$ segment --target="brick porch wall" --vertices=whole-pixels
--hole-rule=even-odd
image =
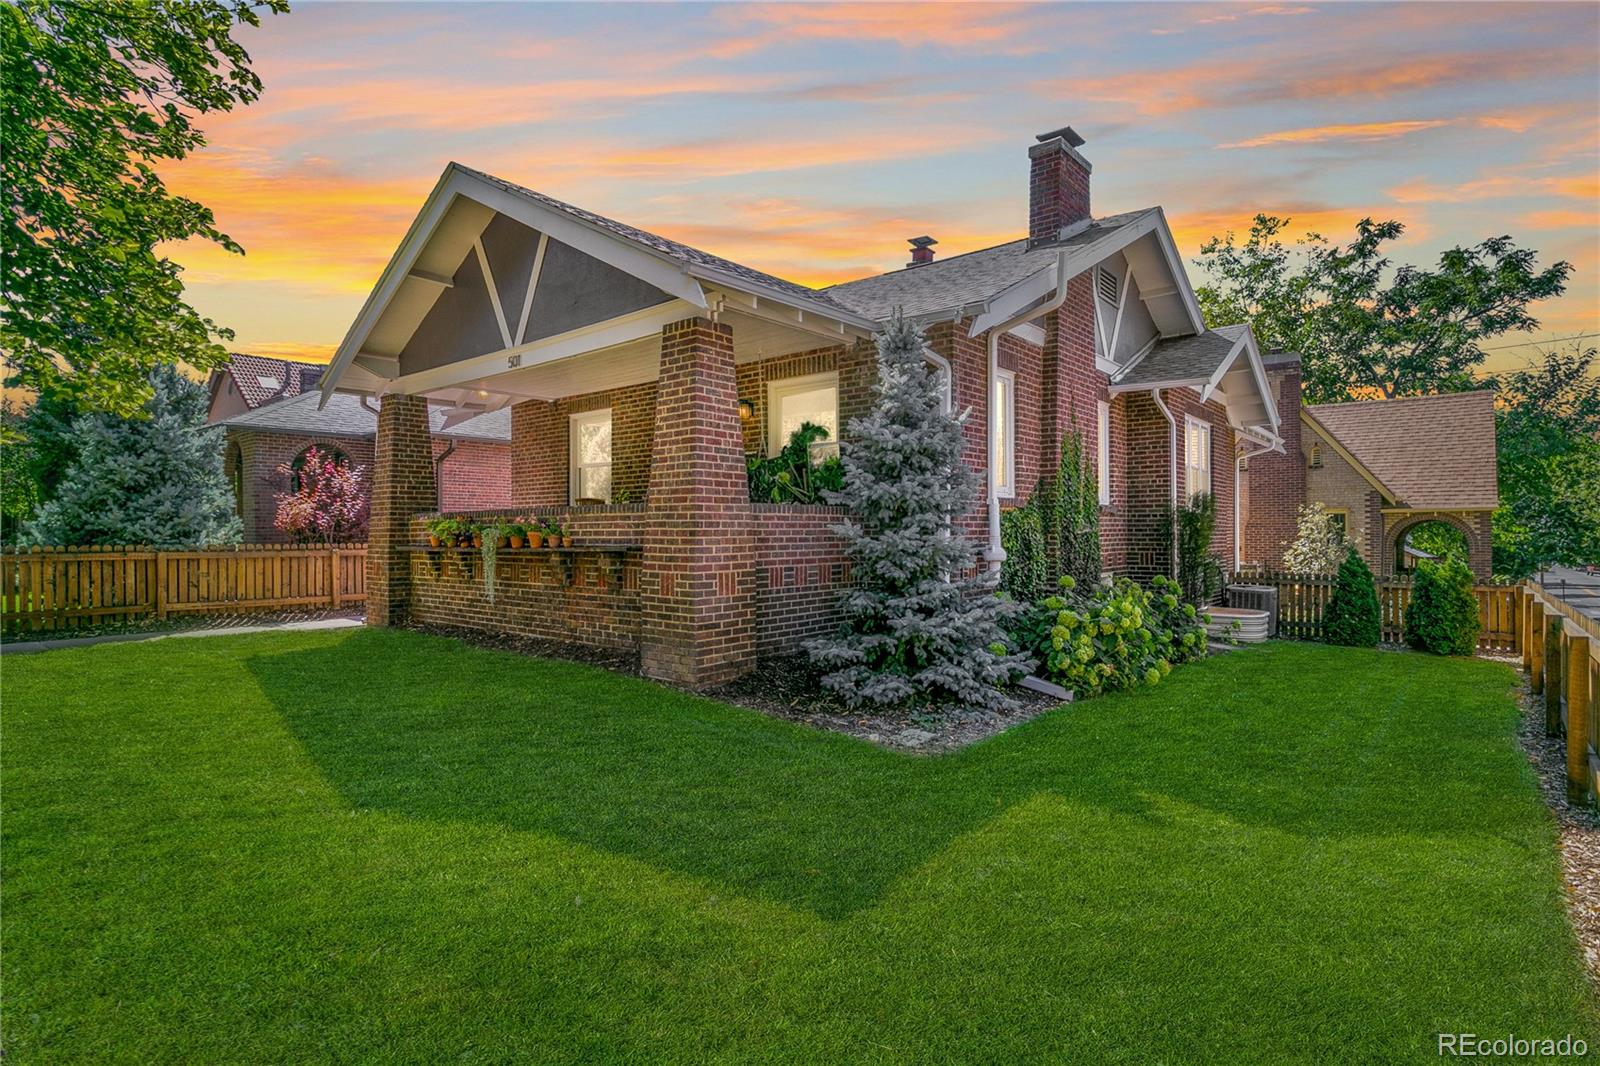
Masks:
[[[757,544],[757,653],[764,656],[799,652],[805,640],[831,633],[838,626],[837,597],[851,581],[851,566],[845,555],[843,540],[828,528],[844,520],[845,508],[772,504],[754,504]]]
[[[442,510],[471,510],[509,507],[512,502],[510,444],[456,438],[454,449],[438,468],[440,500],[439,505]],[[432,452],[436,463],[449,447],[450,441],[436,436],[432,443]]]
[[[410,613],[412,520],[415,514],[432,509],[436,500],[435,481],[426,398],[392,393],[383,397],[378,418],[366,578],[366,620],[369,625],[389,626],[404,621]]]

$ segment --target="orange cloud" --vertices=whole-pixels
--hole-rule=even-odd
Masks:
[[[1600,221],[1600,213],[1595,210],[1553,209],[1523,214],[1517,221],[1522,225],[1532,229],[1553,230],[1571,229],[1588,231],[1592,235]]]
[[[329,363],[338,347],[334,344],[299,343],[293,342],[258,342],[240,346],[236,349],[246,354],[311,363]]]
[[[1405,241],[1416,241],[1426,236],[1427,230],[1420,215],[1397,212],[1388,206],[1374,208],[1338,207],[1321,204],[1267,203],[1243,205],[1196,211],[1169,212],[1169,220],[1175,240],[1181,248],[1196,250],[1213,237],[1222,237],[1231,232],[1241,237],[1248,232],[1255,215],[1261,213],[1290,218],[1288,236],[1294,240],[1309,232],[1319,233],[1336,242],[1347,241],[1354,233],[1356,225],[1362,218],[1395,219],[1405,224]]]
[[[1480,200],[1540,196],[1555,196],[1595,202],[1600,199],[1600,177],[1589,176],[1571,177],[1529,177],[1519,172],[1494,175],[1455,185],[1442,185],[1419,180],[1405,182],[1386,191],[1396,201],[1406,203],[1462,203]]]
[[[932,46],[1017,54],[1037,51],[1041,46],[1028,38],[1026,23],[1018,17],[1031,11],[1029,5],[994,3],[946,3],[924,4],[886,3],[829,3],[825,4],[764,4],[724,8],[734,21],[767,29],[713,43],[706,49],[713,57],[725,59],[801,40],[826,40],[850,42],[891,42],[906,48]]]
[[[1247,148],[1286,144],[1318,143],[1335,140],[1372,141],[1389,139],[1450,125],[1450,120],[1437,119],[1433,120],[1398,120],[1377,122],[1327,125],[1279,131],[1246,140],[1218,145],[1222,148]]]

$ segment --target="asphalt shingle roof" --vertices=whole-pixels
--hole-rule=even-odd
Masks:
[[[1054,263],[1060,250],[1091,243],[1157,209],[1151,208],[1101,218],[1064,240],[1030,247],[1026,238],[926,264],[831,286],[823,291],[834,300],[861,315],[879,322],[888,319],[898,307],[910,317],[952,310],[982,302]]]
[[[1146,356],[1115,381],[1119,385],[1135,385],[1208,380],[1235,346],[1245,326],[1229,326],[1207,331],[1198,335],[1160,339]]]
[[[372,438],[376,432],[376,415],[362,404],[360,397],[343,393],[331,395],[325,408],[318,409],[319,394],[306,393],[299,396],[273,402],[223,421],[223,425],[233,428],[295,435],[355,438]],[[436,436],[504,442],[511,438],[509,408],[488,412],[445,429],[443,424],[449,409],[442,407],[430,407],[430,428]]]
[[[848,306],[837,303],[825,292],[789,281],[595,213],[460,163],[454,163],[457,168],[512,193],[568,215],[591,226],[662,253],[681,262],[717,270],[788,294],[835,307],[839,310],[849,310]]]
[[[248,407],[256,408],[277,398],[297,396],[314,388],[328,367],[324,365],[237,353],[231,353],[227,370]]]
[[[1408,507],[1421,509],[1461,509],[1492,508],[1498,505],[1494,402],[1494,391],[1482,391],[1312,406],[1303,409]]]

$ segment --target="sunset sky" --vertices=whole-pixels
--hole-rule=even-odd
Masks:
[[[329,357],[445,164],[453,159],[787,278],[819,285],[903,266],[909,236],[932,233],[942,257],[1012,239],[1026,231],[1027,147],[1035,133],[1070,123],[1087,138],[1096,214],[1163,204],[1184,252],[1266,210],[1343,240],[1362,215],[1403,220],[1409,231],[1393,251],[1398,260],[1432,264],[1441,248],[1503,234],[1577,268],[1567,296],[1537,307],[1545,338],[1600,331],[1600,5],[1308,4],[561,5],[305,3],[240,35],[267,87],[260,102],[234,114],[203,118],[211,146],[165,172],[173,189],[202,200],[248,252],[243,258],[197,243],[174,249],[198,309],[237,331],[238,350],[320,360]],[[1492,367],[1516,366],[1531,350],[1496,351]]]

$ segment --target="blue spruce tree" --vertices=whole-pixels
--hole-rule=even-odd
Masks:
[[[962,463],[963,419],[943,413],[939,388],[924,359],[924,337],[898,314],[876,338],[879,379],[872,413],[851,423],[844,449],[844,489],[831,499],[850,508],[853,519],[836,528],[845,537],[857,584],[840,601],[845,618],[838,636],[809,643],[811,659],[825,671],[823,686],[852,705],[921,706],[956,704],[994,709],[1010,703],[1000,688],[1021,676],[1026,660],[1008,653],[998,619],[1002,606],[984,572],[975,569],[977,549],[954,526],[974,502],[977,476]]]

